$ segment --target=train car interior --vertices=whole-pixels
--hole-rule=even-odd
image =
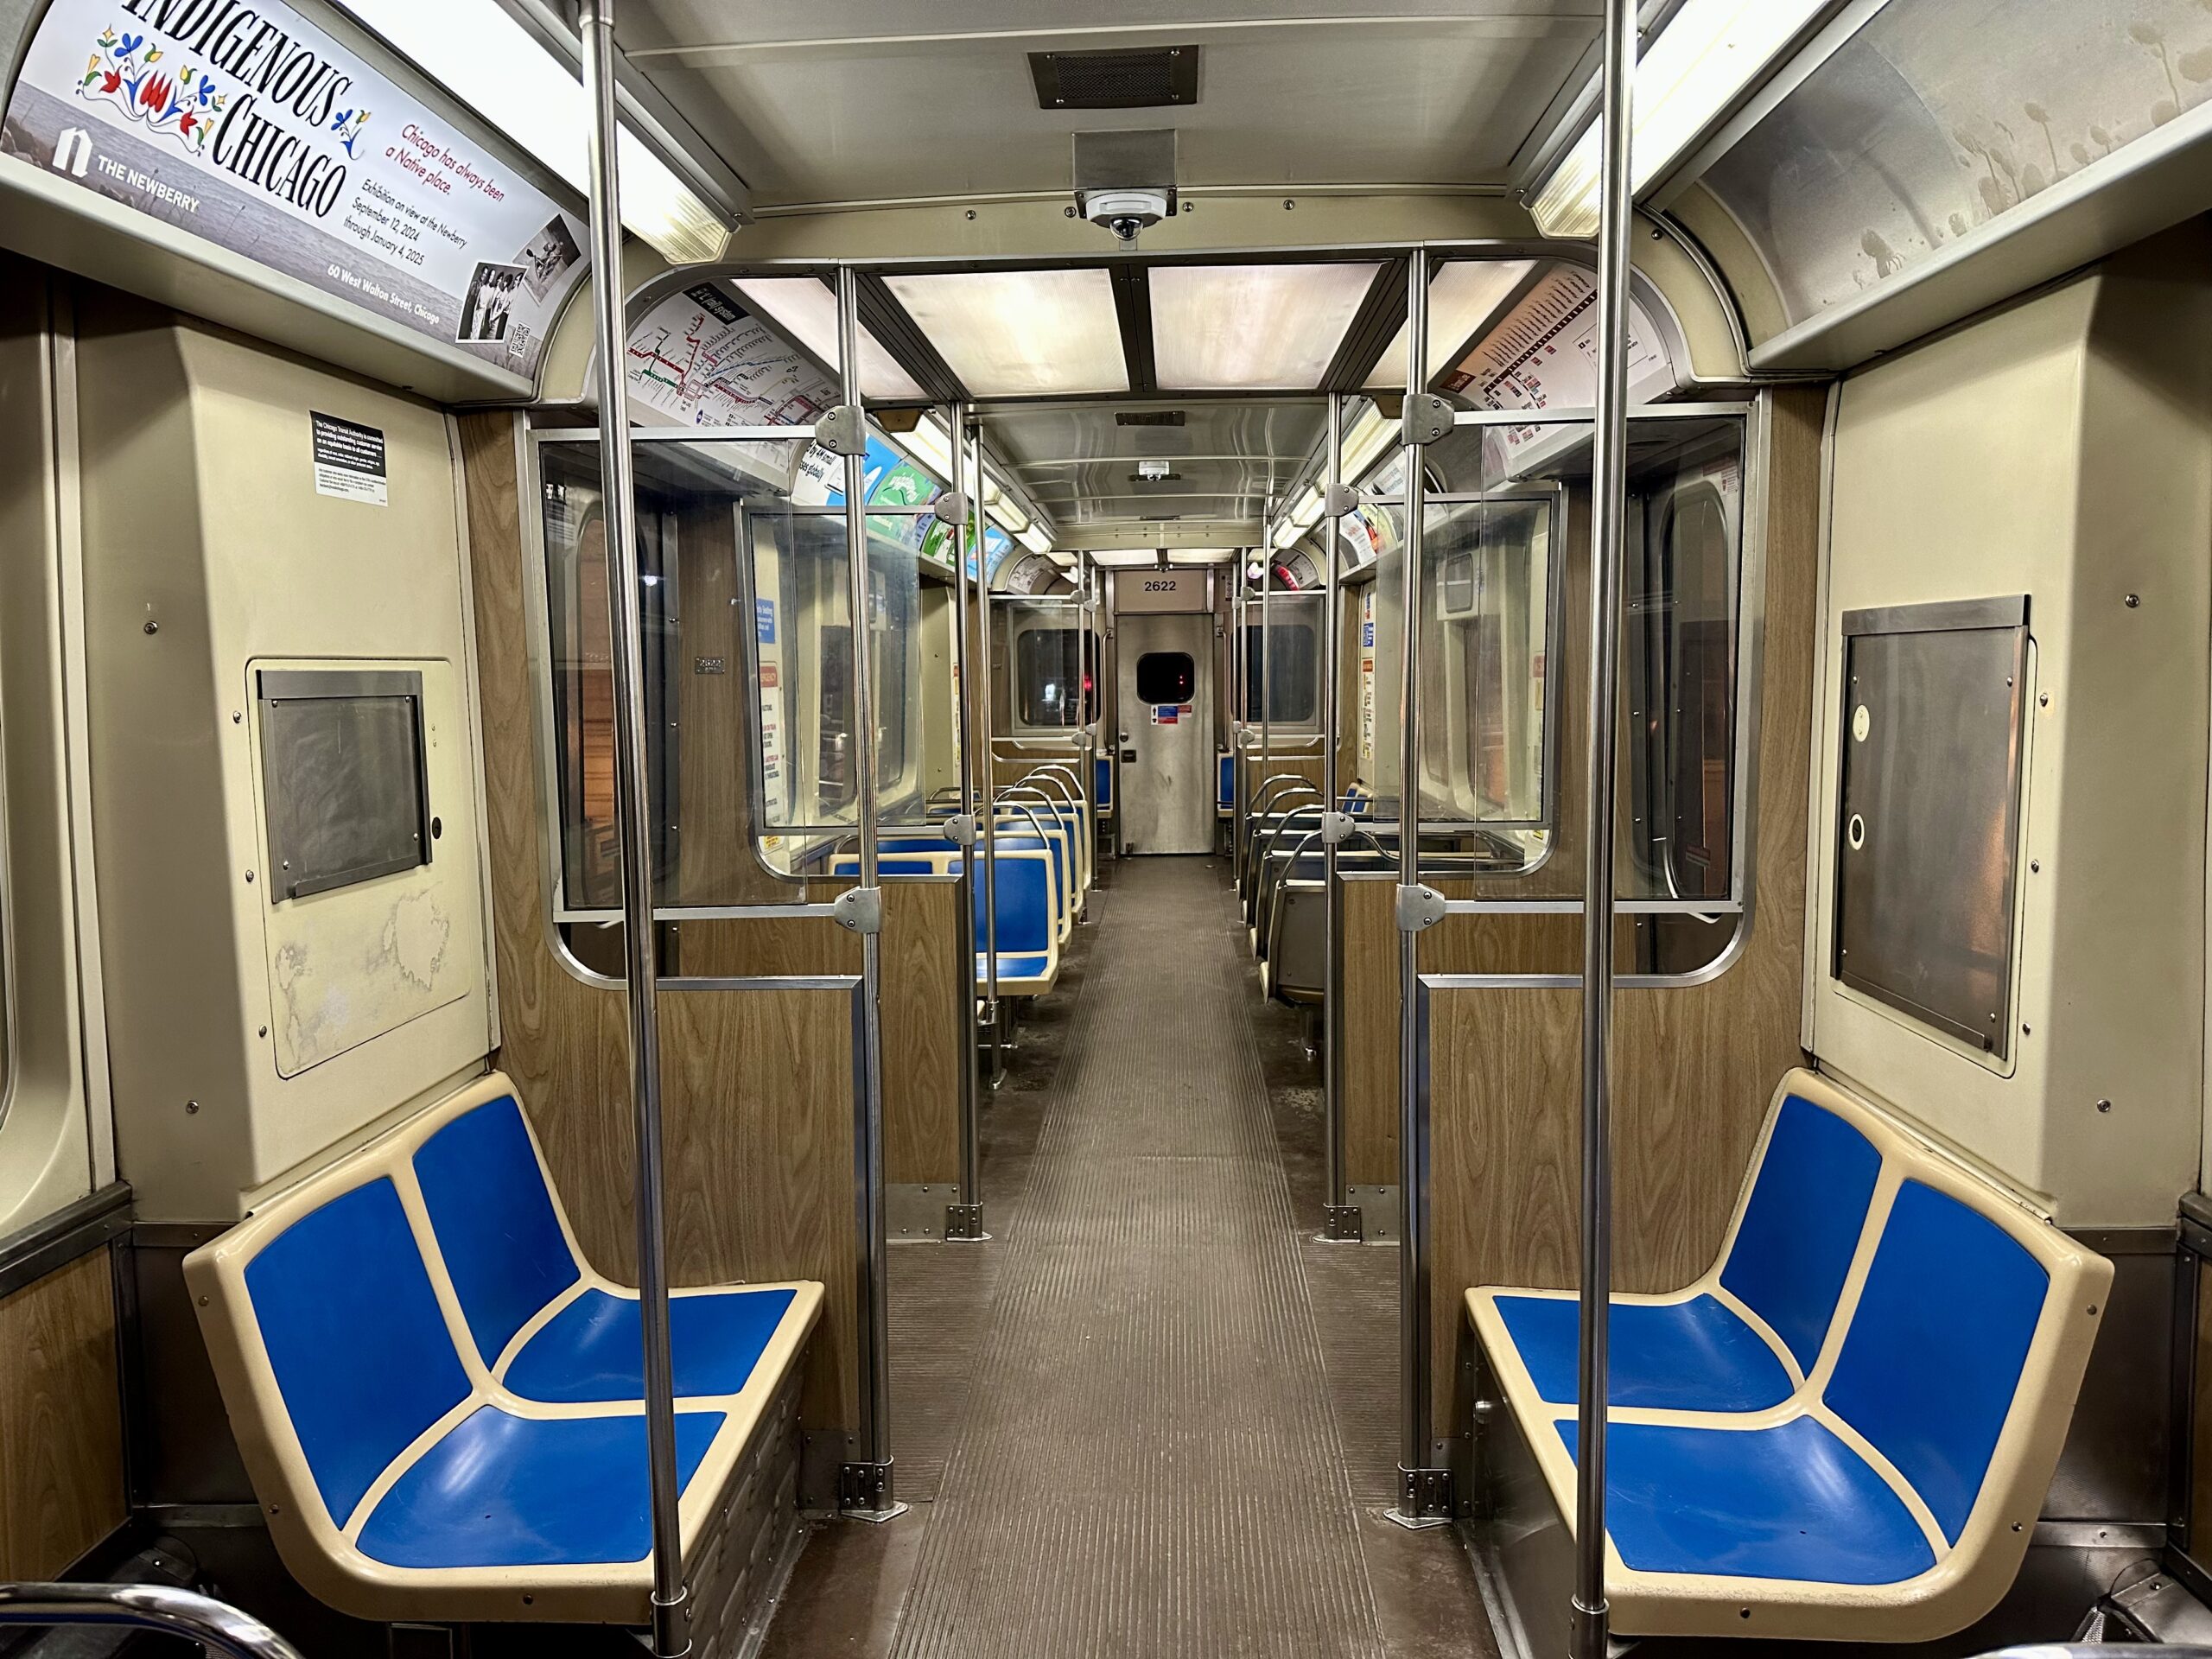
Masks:
[[[0,1659],[2097,1659],[2144,1645],[2212,1655],[2212,0],[1159,0],[1101,11],[1058,0],[0,0]]]

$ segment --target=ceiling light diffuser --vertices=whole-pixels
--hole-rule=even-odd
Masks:
[[[1381,267],[1371,263],[1154,266],[1148,274],[1156,371],[1160,386],[1178,391],[1308,390],[1319,385]]]
[[[1464,347],[1491,321],[1533,269],[1533,262],[1522,260],[1450,260],[1440,265],[1430,282],[1427,384],[1455,364]],[[1407,385],[1408,322],[1403,323],[1379,358],[1365,383],[1370,389],[1404,390]]]
[[[588,195],[588,99],[573,67],[556,56],[494,0],[340,0],[348,12],[496,130],[582,194]],[[675,264],[698,263],[720,257],[728,239],[728,226],[719,213],[690,188],[651,147],[624,124],[617,134],[618,197],[624,226]]]
[[[1823,0],[1688,0],[1641,57],[1634,76],[1631,156],[1632,190],[1637,191],[1676,160],[1712,121],[1738,97],[1822,8]],[[1599,123],[1593,120],[1529,204],[1539,229],[1547,236],[1573,238],[1594,238],[1599,228]]]
[[[1074,270],[916,273],[886,276],[887,284],[970,393],[978,397],[1074,395],[1127,391],[1129,385],[1110,276],[1103,267]]]
[[[838,304],[836,290],[815,276],[734,279],[734,285],[770,320],[834,371],[840,365]],[[928,395],[862,323],[859,344],[861,393],[866,398],[925,403]]]

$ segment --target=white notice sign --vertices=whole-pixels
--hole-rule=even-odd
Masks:
[[[49,169],[86,188],[522,376],[534,375],[550,324],[586,268],[582,224],[279,0],[54,0],[30,44],[0,127],[0,151]]]

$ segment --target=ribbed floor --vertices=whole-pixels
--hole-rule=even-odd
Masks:
[[[1207,861],[1154,860],[1122,865],[1101,921],[1056,1089],[997,1272],[966,1421],[944,1471],[893,1650],[899,1659],[1103,1659],[1339,1655],[1382,1659],[1383,1645],[1324,1372],[1323,1357],[1251,1024],[1232,906]]]

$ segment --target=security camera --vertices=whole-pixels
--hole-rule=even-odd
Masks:
[[[1172,190],[1155,188],[1115,188],[1079,193],[1077,208],[1086,220],[1103,226],[1126,247],[1133,247],[1141,232],[1173,213],[1174,206]]]

